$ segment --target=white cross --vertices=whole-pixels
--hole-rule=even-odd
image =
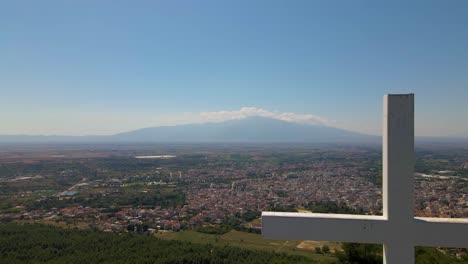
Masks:
[[[408,94],[404,95],[384,95],[383,106],[383,216],[378,216],[335,214],[305,213],[262,212],[262,235],[269,238],[303,240],[316,240],[384,244],[384,264],[414,264],[414,246],[453,247],[463,248],[468,246],[468,219],[413,217],[413,198],[414,150],[414,94]]]

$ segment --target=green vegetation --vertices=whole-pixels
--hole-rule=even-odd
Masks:
[[[383,257],[382,245],[374,244],[350,243],[343,243],[342,247],[343,251],[337,254],[339,260],[343,263],[356,263],[371,264],[375,264],[382,263],[382,255]]]
[[[246,222],[250,222],[260,217],[260,212],[248,211],[244,213],[240,213],[238,212],[234,214],[237,219],[233,219],[225,218],[222,223],[222,224],[214,226],[202,226],[195,228],[195,231],[202,233],[209,234],[221,235],[227,233],[232,230],[242,231],[243,232],[260,234],[261,230],[257,228],[253,228],[244,224]]]
[[[206,234],[193,231],[171,232],[160,232],[155,234],[155,236],[162,239],[173,240],[205,244],[213,244],[221,246],[233,246],[251,250],[259,250],[269,252],[283,253],[289,255],[305,257],[308,261],[317,261],[320,263],[337,263],[337,258],[332,255],[317,254],[313,252],[313,248],[309,249],[302,249],[297,247],[302,241],[268,239],[264,238],[259,234],[247,233],[233,230],[222,235]]]
[[[307,209],[313,212],[314,213],[324,213],[343,214],[363,214],[363,212],[354,210],[348,207],[344,204],[337,204],[336,202],[332,201],[322,201],[318,202],[313,202],[308,205]]]
[[[148,236],[129,233],[119,234],[111,234],[88,230],[84,231],[69,229],[62,229],[50,226],[5,224],[0,226],[0,263],[35,263],[39,262],[60,263],[311,263],[307,258],[299,256],[288,256],[284,254],[262,251],[241,249],[237,247],[205,245],[179,241],[167,241]]]
[[[377,264],[382,263],[383,249],[382,245],[372,244],[343,243],[343,252],[336,254],[342,263]],[[452,255],[448,254],[444,251],[438,249],[427,247],[416,247],[415,252],[416,264],[436,264],[468,263],[468,258],[460,259],[457,258]]]
[[[465,159],[468,153],[468,149],[464,148],[443,148],[439,149],[416,149],[416,156],[415,171],[428,174],[437,174],[438,171],[443,171],[447,170],[454,171],[449,175],[465,177],[468,177],[468,169],[462,167],[462,166],[466,160]]]
[[[322,251],[320,247],[315,247],[315,253],[320,254],[322,254]]]
[[[281,206],[274,206],[270,207],[267,211],[282,212],[298,212],[298,210],[292,206],[287,207]]]
[[[436,263],[440,264],[463,263],[468,263],[468,256],[466,256],[462,259],[458,259],[448,254],[444,251],[433,248],[425,247],[416,247],[415,253],[416,255],[416,264],[429,264]],[[466,253],[466,248],[465,251]]]
[[[260,217],[261,215],[261,213],[257,211],[248,211],[242,214],[238,213],[236,213],[235,216],[240,218],[244,220],[245,222],[249,222]]]
[[[143,189],[124,188],[124,191],[104,196],[100,194],[91,194],[84,196],[79,195],[70,199],[65,200],[58,197],[51,197],[47,199],[33,200],[24,203],[28,210],[46,209],[57,208],[61,208],[76,204],[77,205],[88,206],[96,208],[109,208],[129,205],[136,206],[160,206],[164,208],[185,204],[185,196],[183,193],[171,188],[153,188],[145,192],[141,191]]]
[[[222,226],[218,227],[214,226],[204,226],[200,227],[197,227],[195,230],[198,232],[208,234],[221,235],[229,232],[230,230],[231,232],[231,227],[227,226]]]

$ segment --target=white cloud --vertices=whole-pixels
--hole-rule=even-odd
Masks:
[[[286,112],[274,112],[254,107],[243,107],[239,110],[229,111],[203,112],[199,114],[205,122],[220,122],[228,120],[244,119],[245,118],[255,116],[272,118],[284,121],[298,123],[318,125],[330,125],[334,122],[325,118],[319,116],[308,114],[298,114]]]

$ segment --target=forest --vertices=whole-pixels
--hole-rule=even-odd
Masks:
[[[0,225],[0,263],[36,263],[40,262],[59,263],[197,263],[311,263],[308,259],[298,256],[291,256],[264,251],[248,250],[235,247],[196,244],[187,242],[162,240],[151,236],[132,233],[124,233],[118,234],[101,232],[90,230],[63,229],[44,225],[22,225],[9,223]]]

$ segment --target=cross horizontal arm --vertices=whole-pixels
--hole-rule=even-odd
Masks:
[[[315,240],[351,242],[372,243],[383,243],[386,219],[382,216],[351,215],[341,214],[296,213],[272,212],[262,212],[262,236],[277,239],[308,240],[312,238]]]
[[[414,234],[414,244],[420,246],[447,247],[454,247],[463,248],[468,247],[468,219],[446,218],[432,218],[416,217],[414,227],[412,231]]]

